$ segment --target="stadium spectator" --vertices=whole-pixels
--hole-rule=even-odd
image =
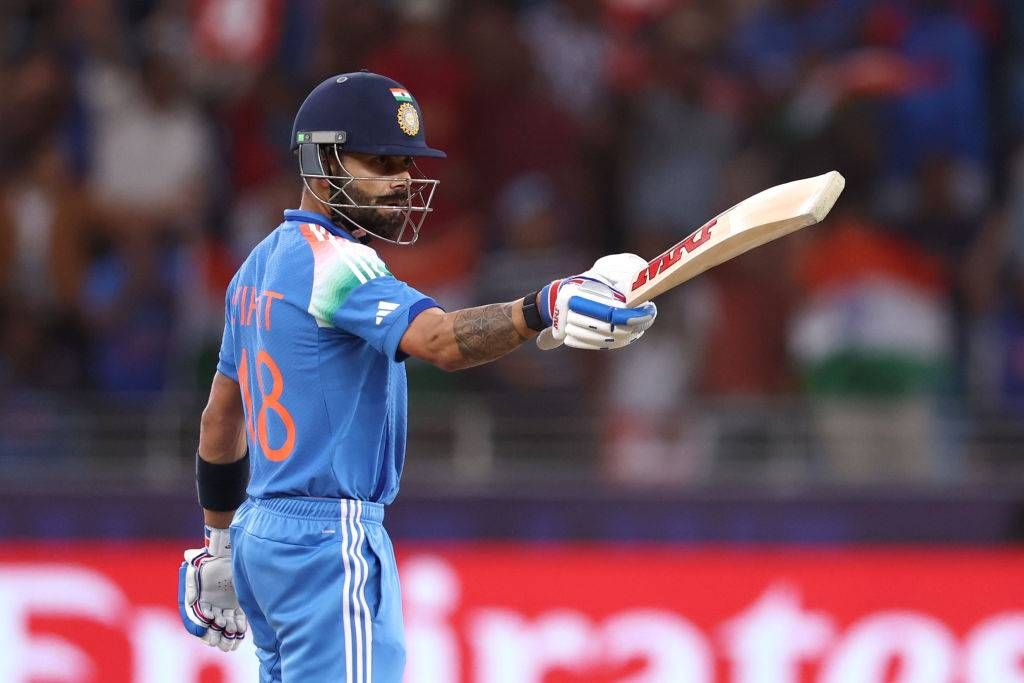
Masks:
[[[198,229],[206,206],[208,183],[205,179],[210,175],[212,140],[207,120],[186,94],[179,69],[163,55],[151,53],[144,56],[137,72],[114,68],[105,74],[105,87],[87,89],[93,134],[93,162],[89,177],[89,185],[107,228],[114,232],[139,231],[151,233],[167,230],[184,233]]]
[[[81,312],[92,341],[89,370],[94,388],[105,392],[156,392],[168,387],[173,361],[177,284],[175,254],[165,238],[155,233],[139,230],[116,237],[88,267],[81,293]]]
[[[542,73],[557,104],[576,118],[581,125],[589,127],[608,105],[608,73],[611,45],[610,39],[602,24],[603,5],[587,0],[557,0],[553,2],[535,4],[523,12],[520,21],[524,42],[529,45],[538,69]]]
[[[710,12],[683,7],[658,24],[653,41],[650,84],[632,95],[625,117],[625,131],[620,141],[621,163],[618,186],[627,233],[631,238],[631,249],[641,254],[655,254],[687,228],[692,230],[713,215],[723,196],[724,173],[738,142],[738,124],[729,108],[716,98],[718,74],[713,71],[718,48],[718,29]]]
[[[678,314],[638,355],[614,359],[605,388],[575,414],[598,410],[624,419],[609,428],[607,471],[613,477],[683,482],[716,475],[716,451],[731,430],[700,404],[799,393],[842,412],[840,399],[874,396],[900,415],[906,472],[930,477],[936,462],[922,455],[934,396],[966,397],[976,413],[1018,414],[1024,401],[1020,368],[1022,212],[1019,206],[1024,16],[1020,3],[947,0],[802,0],[624,3],[547,0],[514,3],[417,0],[390,3],[258,1],[230,22],[231,2],[59,3],[32,0],[0,8],[5,38],[0,73],[0,280],[2,360],[0,386],[170,392],[204,374],[217,341],[224,279],[282,209],[295,204],[294,160],[284,146],[300,95],[326,73],[369,67],[391,74],[417,92],[437,145],[450,151],[430,223],[415,251],[387,250],[394,271],[455,307],[470,302],[482,287],[498,290],[585,254],[627,250],[653,255],[736,199],[778,182],[838,167],[849,181],[835,218],[823,229],[728,265],[664,300]],[[527,351],[486,381],[520,392],[557,392],[596,368],[571,366],[563,375],[543,369],[550,356]],[[881,340],[857,324],[853,333],[820,334],[844,315],[906,311],[911,302],[922,323]],[[856,423],[867,433],[881,423],[882,410],[818,422],[828,451],[842,453],[838,432]],[[667,387],[657,396],[639,395],[634,377],[657,376]],[[731,432],[770,442],[772,426],[747,422]],[[643,404],[653,416],[649,429],[628,407]],[[795,251],[800,265],[792,281],[786,264]]]
[[[71,174],[62,149],[54,138],[36,147],[22,174],[10,178],[0,193],[0,282],[6,295],[17,299],[30,310],[55,315],[69,315],[77,299],[87,255],[91,210],[90,197],[83,192]]]
[[[778,2],[759,3],[757,9],[739,17],[731,47],[734,59],[738,65],[766,95],[770,101],[790,95],[801,82],[809,68],[853,45],[863,10],[870,0],[782,0]]]
[[[911,242],[870,220],[851,196],[828,225],[815,232],[800,255],[797,270],[801,296],[793,315],[790,344],[805,390],[809,393],[830,468],[845,483],[866,483],[892,480],[928,479],[940,475],[934,461],[934,396],[947,385],[953,354],[952,310],[949,296],[951,280],[942,262]]]

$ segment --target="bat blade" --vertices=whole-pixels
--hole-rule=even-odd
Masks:
[[[839,172],[832,171],[823,175],[790,182],[767,189],[742,201],[719,215],[681,241],[650,261],[647,266],[636,274],[627,293],[627,305],[631,307],[647,301],[732,258],[785,235],[823,220],[837,200],[845,185],[845,180]]]

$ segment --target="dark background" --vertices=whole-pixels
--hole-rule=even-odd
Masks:
[[[416,247],[380,249],[393,272],[452,308],[518,297],[554,278],[583,270],[600,254],[628,250],[651,257],[737,200],[776,183],[839,169],[848,188],[826,223],[730,262],[659,299],[659,324],[635,347],[609,355],[525,348],[491,366],[450,376],[410,362],[411,430],[405,486],[388,524],[397,537],[1007,542],[1022,535],[1024,412],[1024,40],[1024,5],[1006,0],[552,1],[100,1],[90,2],[5,2],[0,15],[0,536],[188,536],[200,524],[190,474],[198,424],[223,326],[223,290],[241,259],[298,202],[300,186],[287,143],[294,111],[310,88],[328,75],[366,67],[400,80],[420,101],[429,143],[450,155],[424,169],[441,180],[436,206]]]

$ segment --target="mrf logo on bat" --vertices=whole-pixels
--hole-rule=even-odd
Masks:
[[[682,252],[691,253],[710,239],[712,229],[717,223],[717,219],[713,219],[699,230],[693,233],[660,255],[648,262],[648,267],[639,273],[636,279],[631,286],[631,292],[644,285],[649,281],[672,266],[680,259]]]

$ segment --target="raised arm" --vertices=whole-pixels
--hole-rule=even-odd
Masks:
[[[490,362],[506,354],[539,333],[527,327],[521,299],[513,302],[493,304],[446,313],[438,308],[428,309],[415,318],[400,342],[400,348],[404,353],[431,363],[447,371],[454,371]]]
[[[601,350],[619,348],[637,340],[654,321],[657,310],[652,302],[637,308],[626,308],[621,283],[647,262],[634,255],[619,254],[600,258],[591,269],[581,274],[554,281],[533,295],[512,302],[493,304],[446,313],[438,308],[428,309],[414,319],[400,342],[400,350],[449,371],[459,370],[496,360],[544,330],[538,345],[544,349],[551,349],[563,343],[576,348]]]

